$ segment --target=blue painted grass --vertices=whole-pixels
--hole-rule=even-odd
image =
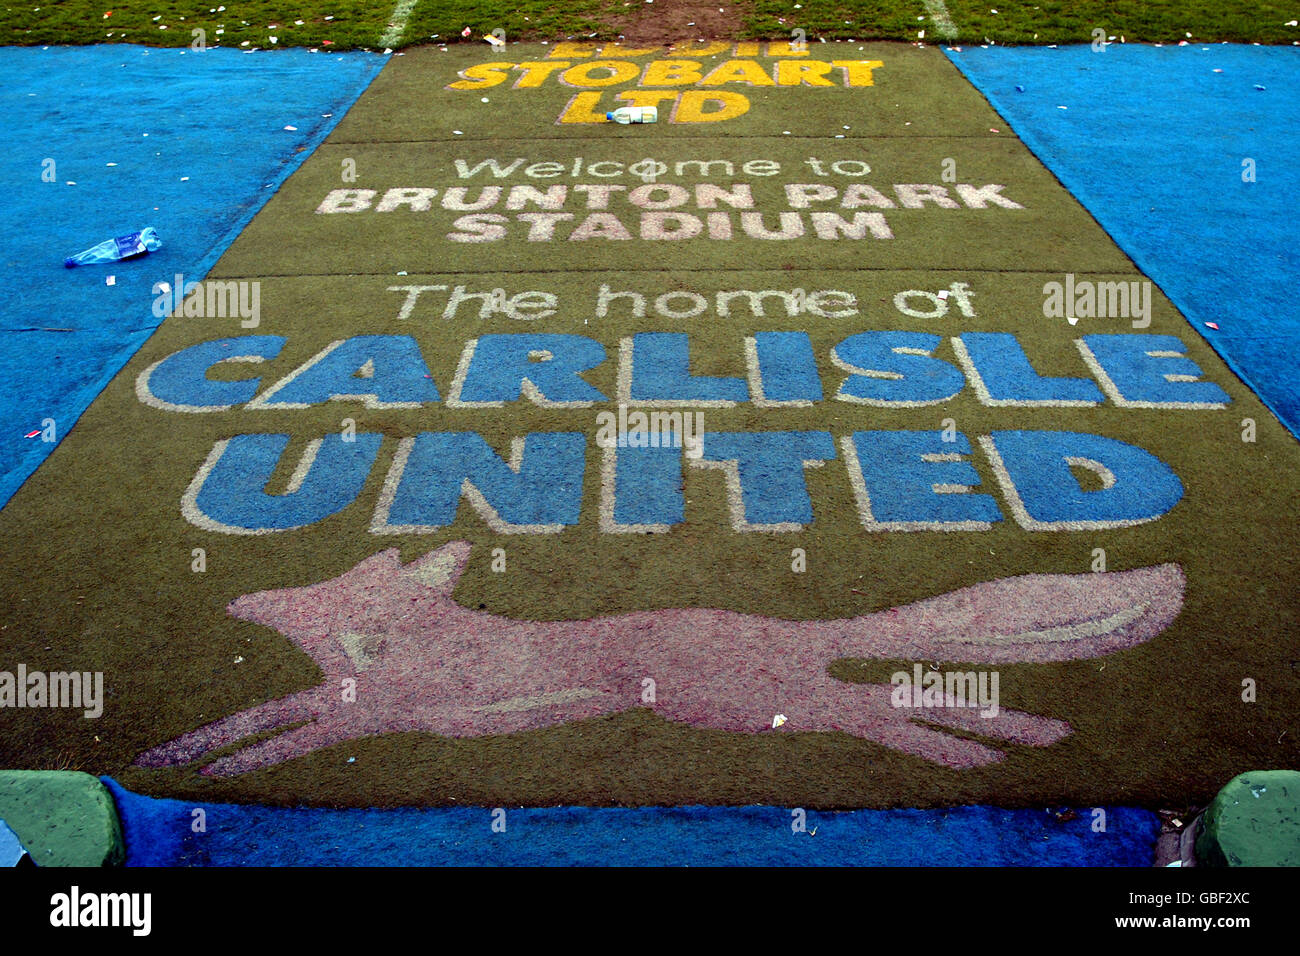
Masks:
[[[816,866],[1151,866],[1160,825],[1155,813],[1135,808],[1106,807],[1104,832],[1093,832],[1094,811],[1080,808],[1073,819],[1062,822],[1045,809],[1011,810],[980,806],[933,810],[806,811],[806,832],[793,832],[791,807],[504,808],[504,832],[494,832],[491,807],[366,809],[289,808],[214,804],[138,796],[105,776],[123,824],[128,866],[607,866],[700,866],[713,865]],[[205,831],[194,831],[200,818]]]
[[[1118,244],[1161,289],[1234,370],[1296,436],[1300,438],[1300,388],[1296,387],[1300,352],[1300,242],[1296,219],[1300,209],[1300,48],[1226,45],[1157,47],[1112,43],[1099,53],[1087,46],[948,50],[947,55],[1008,122],[1011,128],[1093,215]],[[1242,178],[1253,169],[1254,182]]]
[[[153,285],[182,273],[188,281],[200,281],[261,206],[328,134],[385,63],[386,57],[362,53],[314,55],[303,49],[248,54],[224,49],[194,51],[109,45],[96,47],[0,48],[0,110],[6,118],[0,175],[9,187],[0,220],[0,263],[5,275],[0,324],[0,507],[53,450],[56,444],[22,437],[52,418],[59,439],[162,321],[153,315]],[[164,248],[139,260],[65,270],[63,259],[110,237],[137,231],[148,224],[157,227]]]

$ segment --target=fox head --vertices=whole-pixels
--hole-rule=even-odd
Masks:
[[[397,631],[423,627],[445,616],[454,603],[451,594],[469,559],[470,543],[456,540],[402,565],[398,548],[391,548],[369,557],[337,577],[313,585],[256,592],[238,597],[226,608],[231,617],[272,627],[300,645],[326,672],[364,670],[387,650],[386,643]]]

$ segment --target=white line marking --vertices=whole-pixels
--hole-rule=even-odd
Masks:
[[[405,31],[410,16],[419,0],[399,0],[387,24],[388,28],[379,41],[379,45],[384,48],[395,47],[400,41]]]
[[[951,41],[957,38],[957,31],[951,19],[944,0],[924,0],[924,4],[929,15],[934,24],[936,34],[942,39]]]

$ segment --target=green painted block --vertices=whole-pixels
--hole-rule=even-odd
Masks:
[[[20,839],[37,865],[97,867],[121,865],[126,857],[122,831],[111,795],[98,778],[82,772],[0,770],[0,816]]]
[[[1246,772],[1236,777],[1221,790],[1205,813],[1195,846],[1197,861],[1208,866],[1300,866],[1300,772],[1284,770]]]

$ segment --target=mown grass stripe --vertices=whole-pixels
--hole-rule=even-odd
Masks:
[[[947,40],[954,40],[957,36],[957,31],[948,11],[944,0],[924,0],[926,9],[933,24],[935,32],[940,39]]]
[[[381,47],[387,48],[396,46],[400,41],[406,29],[407,23],[419,0],[399,0],[387,24],[387,29],[381,37],[379,43]]]

